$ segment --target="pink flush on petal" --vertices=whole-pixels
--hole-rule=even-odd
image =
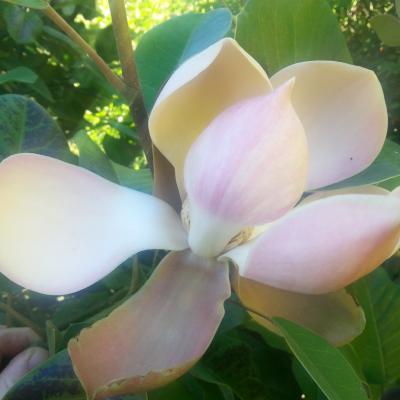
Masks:
[[[291,94],[295,80],[290,80],[268,95],[244,100],[228,108],[212,121],[191,147],[185,162],[185,184],[191,209],[195,206],[223,220],[244,226],[260,224],[276,219],[289,210],[299,199],[304,189],[307,173],[307,148],[306,137],[301,123],[291,103]]]

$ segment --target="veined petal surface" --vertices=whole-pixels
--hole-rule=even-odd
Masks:
[[[189,251],[168,254],[161,262],[149,280],[141,290],[115,310],[106,318],[96,323],[70,342],[69,350],[76,372],[85,388],[89,399],[105,399],[112,396],[134,393],[150,390],[165,384],[177,378],[185,372],[203,355],[211,341],[224,315],[223,302],[230,296],[229,270],[227,264],[198,257]]]
[[[307,189],[311,190],[337,182],[359,173],[371,164],[382,148],[387,132],[388,117],[382,88],[374,72],[364,68],[343,63],[328,61],[308,61],[285,67],[270,79],[275,88],[291,78],[296,77],[296,84],[293,94],[293,104],[304,126],[309,145],[309,173]]]
[[[345,290],[319,295],[310,295],[291,292],[279,289],[245,278],[238,278],[236,290],[242,304],[259,314],[249,312],[253,318],[260,324],[272,331],[279,334],[279,330],[267,319],[260,316],[260,314],[270,319],[274,317],[281,317],[295,322],[313,331],[327,339],[333,345],[340,346],[349,342],[361,333],[365,326],[365,317],[362,309],[351,296]]]
[[[214,118],[226,108],[243,99],[266,94],[272,90],[268,77],[260,65],[249,55],[233,39],[227,38],[214,44],[183,63],[170,78],[161,92],[154,106],[149,118],[149,129],[154,144],[175,167],[178,186],[182,194],[184,193],[183,182],[183,168],[186,155],[192,143]]]
[[[243,276],[277,288],[307,294],[322,294],[338,290],[367,274],[377,267],[391,255],[400,237],[400,200],[394,196],[354,194],[356,195],[339,195],[315,201],[296,208],[274,223],[258,238],[223,255],[234,260],[239,268],[239,273]]]
[[[208,257],[219,255],[230,239],[246,226],[261,225],[278,218],[288,211],[299,200],[304,189],[307,177],[307,143],[302,125],[293,108],[290,99],[294,81],[289,81],[270,94],[241,101],[227,109],[217,116],[193,144],[188,154],[185,164],[185,186],[188,197],[190,218],[189,245],[198,254]]]
[[[46,294],[64,294],[74,292],[87,287],[103,277],[136,252],[155,248],[181,250],[187,247],[185,235],[178,216],[169,205],[151,196],[116,185],[84,169],[48,157],[31,154],[18,154],[5,159],[0,165],[0,272],[15,282],[27,288]]]

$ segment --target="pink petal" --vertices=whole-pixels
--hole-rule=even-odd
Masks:
[[[227,265],[195,256],[188,251],[177,253],[170,253],[160,264],[150,279],[140,291],[115,310],[106,318],[94,324],[92,328],[86,329],[76,338],[69,343],[69,350],[76,372],[85,388],[89,399],[103,399],[113,396],[146,391],[163,385],[177,378],[189,369],[203,354],[209,345],[224,314],[223,301],[230,296],[229,271]]]
[[[377,267],[390,256],[400,237],[400,200],[392,196],[355,194],[357,195],[339,195],[315,201],[295,209],[269,227],[259,238],[243,247],[239,247],[224,255],[238,263],[240,275],[277,288],[301,293],[320,294],[338,290],[367,274]]]
[[[313,331],[327,339],[332,345],[341,346],[351,341],[362,332],[365,326],[365,317],[362,309],[351,295],[347,294],[345,290],[319,295],[311,295],[296,293],[274,288],[246,278],[240,278],[235,289],[242,303],[248,308],[256,312],[250,312],[251,316],[260,324],[279,335],[280,331],[266,318],[281,317],[293,321]]]
[[[48,294],[64,294],[77,291],[92,284],[110,272],[126,259],[135,253],[143,250],[155,248],[180,250],[186,247],[186,238],[178,217],[171,207],[162,201],[145,194],[116,185],[84,169],[48,157],[30,154],[19,154],[6,159],[0,165],[0,271],[13,281],[29,289]]]
[[[382,148],[387,132],[387,112],[382,88],[375,74],[371,71],[360,67],[342,63],[329,61],[311,61],[292,65],[283,69],[272,77],[271,81],[275,88],[291,78],[296,77],[296,84],[293,94],[293,104],[304,126],[309,145],[310,159],[308,185],[309,190],[328,185],[343,180],[360,172],[370,165]]]
[[[178,67],[166,84],[160,94],[149,117],[149,128],[152,139],[155,145],[175,168],[177,184],[184,199],[183,176],[183,166],[188,151],[192,143],[214,118],[226,108],[241,100],[255,96],[263,95],[271,92],[272,88],[268,78],[262,67],[231,38],[225,38],[197,54]]]
[[[185,186],[188,196],[190,215],[189,243],[194,252],[209,257],[219,254],[231,238],[246,226],[263,224],[279,217],[290,209],[299,199],[304,189],[307,173],[307,144],[302,126],[291,104],[290,99],[294,82],[290,81],[269,95],[249,99],[236,104],[223,112],[212,122],[195,142],[188,153],[185,165]]]

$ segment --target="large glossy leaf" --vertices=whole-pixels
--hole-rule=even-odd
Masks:
[[[42,154],[68,161],[72,158],[65,136],[51,116],[38,104],[32,100],[22,96],[16,95],[2,95],[0,98],[0,160],[12,154],[23,152],[29,152]]]
[[[360,173],[350,178],[324,188],[321,190],[330,190],[363,185],[380,183],[400,176],[400,145],[390,140],[386,140],[385,145],[375,161],[366,169]]]
[[[370,22],[372,27],[376,32],[383,44],[390,46],[400,46],[400,19],[392,15],[378,15],[373,17]]]
[[[326,340],[310,331],[290,321],[280,318],[273,318],[274,322],[286,340],[293,353],[329,400],[342,400],[346,399],[357,400],[367,400],[368,396],[363,384],[351,365],[342,354],[339,350],[329,344]]]
[[[151,192],[152,188],[152,179],[150,171],[147,169],[136,171],[130,168],[112,162],[100,148],[96,143],[94,143],[84,131],[80,131],[75,135],[73,139],[79,149],[79,164],[83,167],[111,181],[136,190],[140,190],[146,192]]]
[[[249,0],[238,17],[237,24],[236,39],[271,75],[286,66],[297,62],[311,60],[333,60],[347,62],[351,62],[351,56],[339,27],[338,23],[327,2],[319,0]]]
[[[25,9],[18,7],[9,6],[5,11],[4,18],[6,22],[7,30],[9,34],[14,40],[17,44],[26,44],[33,43],[41,32],[43,28],[43,23],[41,19],[37,13],[32,11],[28,12]]]
[[[77,377],[74,375],[72,364],[67,351],[63,350],[62,352],[58,353],[47,361],[26,375],[8,392],[3,400],[85,400],[86,397]]]
[[[355,295],[365,311],[367,322],[366,327],[362,335],[355,340],[354,345],[362,362],[365,375],[370,383],[383,384],[393,382],[400,378],[400,289],[395,283],[391,282],[384,269],[379,269],[353,285],[353,291]]]
[[[142,36],[136,51],[136,60],[139,78],[147,110],[150,111],[162,86],[177,67],[181,63],[191,56],[204,49],[213,43],[224,37],[230,30],[232,22],[232,16],[227,9],[218,9],[206,14],[187,14],[173,18],[166,22],[157,26]]]
[[[2,84],[10,82],[18,82],[32,84],[36,82],[38,78],[37,74],[32,70],[30,68],[24,67],[16,67],[2,74],[0,74],[0,84]]]

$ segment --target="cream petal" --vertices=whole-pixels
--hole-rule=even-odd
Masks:
[[[223,255],[232,259],[238,266],[240,275],[277,288],[307,294],[321,294],[338,290],[367,274],[377,267],[391,255],[400,237],[400,200],[393,196],[371,195],[339,195],[315,201],[295,209],[273,224],[258,238]]]
[[[89,399],[104,399],[113,396],[147,391],[165,384],[177,378],[189,369],[203,354],[209,345],[224,315],[223,302],[230,296],[229,270],[227,265],[195,256],[189,251],[177,253],[170,253],[159,265],[150,279],[139,292],[116,309],[106,318],[96,323],[92,327],[81,332],[78,338],[72,340],[69,344],[69,350],[75,370],[86,390]]]
[[[296,77],[296,84],[293,95],[293,104],[303,124],[308,138],[310,158],[308,185],[309,190],[329,185],[347,178],[360,172],[370,165],[382,148],[387,132],[387,112],[382,88],[375,74],[367,69],[343,63],[328,61],[310,61],[292,65],[281,70],[271,78],[272,84],[276,87],[291,78]]]
[[[226,108],[242,99],[265,94],[270,92],[272,88],[268,78],[262,67],[233,40],[229,38],[225,38],[192,57],[180,66],[170,78],[161,92],[154,106],[149,119],[149,128],[153,142],[164,155],[175,167],[178,186],[184,199],[183,178],[183,165],[188,150],[195,139],[208,125],[212,120]]]
[[[48,294],[64,294],[77,291],[90,285],[110,272],[128,257],[139,251],[156,248],[178,250],[186,248],[186,236],[177,215],[172,208],[165,203],[151,196],[116,185],[84,169],[48,157],[31,154],[19,154],[5,159],[0,165],[0,272],[15,282],[29,289]]]
[[[195,253],[208,257],[220,254],[230,239],[246,226],[261,225],[280,217],[296,204],[304,190],[307,176],[307,144],[303,128],[290,102],[290,98],[294,82],[289,81],[270,94],[241,101],[222,112],[205,130],[192,145],[185,162],[185,186],[188,197],[190,218],[189,245]]]
[[[260,324],[279,335],[279,331],[267,318],[281,317],[295,322],[313,331],[327,339],[332,345],[341,346],[351,341],[362,332],[365,326],[365,317],[362,309],[351,296],[345,290],[319,295],[309,295],[296,293],[274,288],[246,278],[239,278],[236,289],[238,295],[244,306],[256,312],[250,312],[251,316]]]
[[[322,191],[313,192],[308,196],[303,199],[298,205],[304,205],[309,203],[313,201],[337,195],[352,194],[369,194],[382,195],[386,195],[390,193],[389,191],[381,187],[373,185],[365,185],[361,186],[349,187],[339,189]]]

